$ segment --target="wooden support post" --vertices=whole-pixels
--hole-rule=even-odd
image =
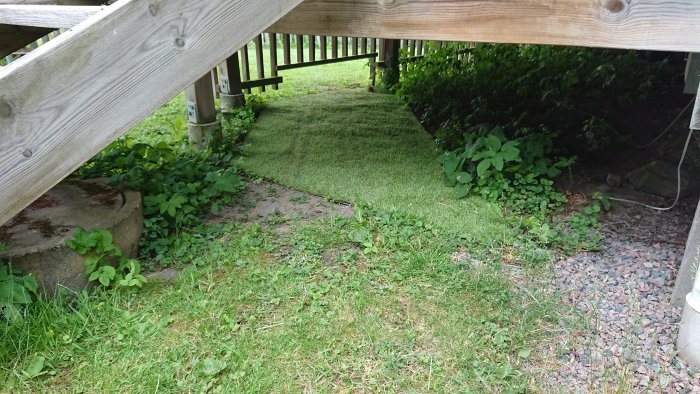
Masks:
[[[264,79],[265,77],[264,65],[263,42],[263,35],[261,34],[255,38],[256,56],[257,75],[258,79]],[[259,88],[260,93],[266,91],[265,85],[261,85]]]
[[[291,64],[291,36],[288,34],[283,34],[283,60],[285,65],[287,65]]]
[[[245,98],[243,93],[240,68],[238,51],[228,58],[220,66],[220,99],[222,112],[230,112],[245,105]]]
[[[334,36],[332,36],[331,39],[332,39],[331,46],[331,55],[333,59],[337,59],[338,57],[338,37]]]
[[[242,70],[242,81],[250,81],[250,65],[248,51],[248,46],[247,44],[242,47],[240,51],[240,55]],[[251,94],[251,89],[247,89],[244,91],[248,94]]]
[[[299,63],[303,63],[304,61],[304,40],[303,35],[296,35],[296,49],[297,57],[296,62]]]
[[[377,39],[375,38],[371,38],[370,41],[370,52],[372,53],[376,53],[377,51]]]
[[[270,33],[269,36],[270,55],[271,73],[271,77],[278,77],[278,69],[277,46],[277,33]],[[279,90],[279,84],[273,84],[272,86],[274,90]]]
[[[366,54],[367,52],[367,39],[363,37],[361,38],[359,38],[360,52],[360,54]]]
[[[348,43],[349,38],[345,36],[343,37],[342,38],[342,56],[345,57],[349,56],[349,41]]]
[[[308,38],[309,43],[308,47],[309,57],[309,62],[315,62],[316,58],[316,37],[313,35],[309,35]]]
[[[383,40],[384,60],[384,68],[382,76],[382,83],[385,88],[390,89],[398,83],[400,75],[399,66],[399,60],[400,40]]]
[[[688,56],[685,74],[685,82],[684,93],[689,94],[694,94],[698,93],[698,87],[700,83],[700,53],[690,53]]]
[[[321,60],[326,60],[327,58],[327,36],[323,35],[320,38],[320,56]]]
[[[358,37],[352,37],[352,55],[354,56],[359,54],[358,50],[359,46],[359,42]]]
[[[186,104],[189,123],[188,128],[190,141],[196,150],[200,150],[214,147],[221,142],[221,124],[217,121],[211,74],[212,73],[208,72],[193,84],[188,87],[185,91]]]

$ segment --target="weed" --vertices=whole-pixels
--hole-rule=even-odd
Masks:
[[[17,269],[13,268],[11,264],[7,265],[0,259],[0,317],[7,321],[13,321],[21,318],[21,312],[22,308],[32,303],[38,297],[37,288],[37,283],[33,275],[22,275]],[[0,243],[0,251],[5,250],[6,246]]]
[[[140,273],[141,267],[139,261],[125,257],[113,242],[112,234],[106,230],[85,231],[84,229],[77,229],[72,239],[66,241],[66,245],[81,255],[85,256],[85,273],[89,281],[98,282],[98,288],[105,289],[113,288],[119,290],[133,291],[142,287],[148,281]],[[116,260],[116,267],[109,263],[109,259]]]

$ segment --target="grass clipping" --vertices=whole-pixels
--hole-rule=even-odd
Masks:
[[[464,237],[482,241],[502,238],[507,228],[498,207],[480,198],[456,199],[453,190],[444,186],[437,161],[438,151],[413,114],[404,108],[396,97],[384,94],[374,94],[362,89],[345,89],[272,102],[265,110],[246,141],[245,155],[240,166],[248,173],[273,180],[287,186],[334,199],[362,205],[369,204],[381,210],[392,211],[419,216],[439,227]]]

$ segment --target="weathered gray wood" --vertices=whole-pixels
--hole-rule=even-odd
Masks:
[[[283,34],[283,60],[285,65],[291,64],[291,36],[288,34]]]
[[[185,90],[185,97],[187,110],[189,138],[195,149],[200,150],[208,147],[212,147],[220,142],[221,138],[221,127],[217,120],[215,102],[211,72],[208,72]]]
[[[315,62],[316,60],[316,37],[312,35],[309,35],[308,38],[309,43],[308,48],[309,58],[309,62]]]
[[[212,0],[197,2],[186,0],[166,0],[150,3],[139,0],[121,0],[99,14],[100,18],[92,18],[0,70],[0,194],[0,223],[4,223],[106,146],[219,63],[297,5],[302,0]]]
[[[700,53],[690,53],[688,56],[685,74],[685,80],[684,93],[689,94],[696,94],[698,91],[698,87],[700,84]]]
[[[296,35],[296,51],[297,57],[296,62],[299,63],[304,62],[304,40],[303,35]]]
[[[277,44],[277,34],[272,32],[269,36],[270,57],[271,71],[271,77],[278,77],[278,67]],[[279,90],[279,84],[273,84],[273,90]]]
[[[331,39],[331,57],[334,59],[338,58],[338,37],[334,36],[332,36]]]
[[[381,1],[373,0],[305,0],[302,4],[270,27],[270,31],[299,32],[310,34],[365,36],[384,38],[397,38],[410,37],[414,39],[431,40],[545,44],[696,52],[700,52],[700,0],[569,0],[547,1],[517,0],[504,1],[500,0],[467,1],[463,0]]]
[[[265,77],[264,63],[263,44],[263,35],[261,34],[255,38],[255,47],[256,59],[257,75],[258,79],[264,79]],[[261,85],[259,88],[260,93],[266,91],[265,85]]]
[[[241,61],[242,81],[249,81],[251,78],[250,69],[250,65],[248,49],[248,45],[246,43],[240,50],[240,57]],[[246,93],[250,94],[252,90],[248,89],[245,89]]]
[[[0,24],[10,24],[18,26],[23,26],[53,28],[70,28],[82,22],[105,8],[98,6],[68,6],[46,5],[0,5]]]
[[[227,58],[220,66],[220,79],[221,101],[222,111],[227,112],[245,105],[245,98],[244,98],[238,52],[234,52],[234,54]]]
[[[307,67],[331,64],[350,61],[364,59],[375,58],[377,54],[363,54],[358,55],[354,55],[345,57],[326,59],[327,60],[318,60],[311,62],[309,61],[300,63],[296,63],[288,65],[279,65],[278,68],[281,71]]]
[[[326,60],[327,58],[327,50],[328,52],[327,45],[327,35],[326,37],[325,35],[320,37],[320,56],[321,60]]]

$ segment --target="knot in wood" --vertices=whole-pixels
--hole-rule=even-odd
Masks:
[[[612,13],[619,13],[623,11],[625,9],[626,5],[622,0],[605,0],[605,1],[604,5],[607,10]]]
[[[179,37],[175,39],[175,44],[176,46],[181,48],[185,46],[185,42],[183,38]]]
[[[25,158],[29,158],[32,157],[33,153],[30,149],[25,149],[22,154]]]
[[[0,101],[0,118],[6,118],[10,117],[12,113],[12,109],[9,103],[4,101]]]
[[[156,16],[158,12],[158,6],[155,4],[150,4],[149,7],[149,11],[152,16]]]

